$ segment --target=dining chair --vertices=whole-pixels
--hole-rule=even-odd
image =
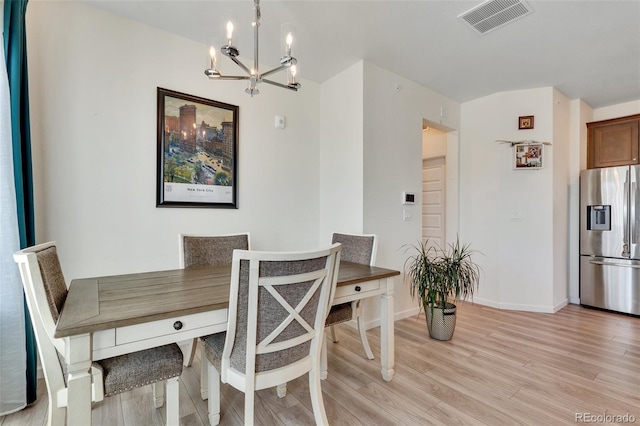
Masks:
[[[342,244],[341,260],[345,262],[374,265],[377,251],[377,234],[354,234],[334,233],[332,236],[332,243],[338,243]],[[332,306],[326,321],[326,325],[330,330],[330,334],[331,338],[334,343],[338,342],[336,331],[334,326],[350,320],[356,320],[360,338],[365,354],[368,359],[374,359],[367,337],[363,312],[362,300],[356,300],[356,301],[344,303]],[[322,379],[327,378],[327,344],[326,339],[323,339],[322,354],[322,367],[321,371]]]
[[[341,244],[335,244],[327,248],[315,251],[288,253],[279,253],[236,250],[233,255],[227,331],[208,336],[203,339],[205,354],[203,361],[209,364],[208,379],[210,392],[208,404],[210,425],[217,425],[220,420],[220,382],[227,383],[245,394],[244,425],[253,425],[255,391],[280,385],[308,373],[311,401],[315,420],[318,425],[328,424],[322,398],[320,371],[320,357],[325,321],[335,290],[340,259]]]
[[[67,366],[64,357],[66,345],[64,339],[54,338],[55,326],[67,297],[67,288],[58,256],[55,242],[49,242],[17,251],[13,256],[20,270],[28,308],[37,342],[38,350],[48,392],[48,425],[65,425],[67,398]],[[164,383],[166,380],[166,425],[179,425],[179,385],[178,378],[182,372],[182,354],[176,343],[105,359],[93,362],[91,367],[92,385],[92,401],[97,402],[107,397],[149,384],[153,384],[154,406],[159,409],[164,404],[165,394]]]
[[[232,264],[233,253],[234,249],[250,250],[250,232],[233,234],[211,235],[179,234],[179,262],[180,268],[194,268],[207,266],[228,265]],[[187,341],[178,342],[184,356],[184,366],[190,366],[193,361],[197,347],[197,338]],[[206,365],[202,362],[201,371],[201,396],[204,401],[208,398]]]

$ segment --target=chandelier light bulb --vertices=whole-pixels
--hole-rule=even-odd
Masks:
[[[232,43],[233,27],[233,23],[230,21],[228,21],[226,29],[227,29],[227,33],[228,45],[231,45]]]
[[[286,37],[286,56],[291,56],[292,35],[291,33],[288,33]]]
[[[297,67],[296,65],[292,65],[290,68],[291,72],[291,75],[293,79],[293,82],[295,82],[295,78],[297,73]]]
[[[212,45],[209,52],[210,53],[211,61],[211,69],[214,70],[216,69],[216,54],[215,49]]]

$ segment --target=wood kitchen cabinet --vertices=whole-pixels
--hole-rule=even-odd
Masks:
[[[640,142],[639,134],[640,122],[640,114],[638,115],[630,116],[595,122],[587,123],[588,132],[587,151],[587,169],[614,166],[640,164],[639,150]]]

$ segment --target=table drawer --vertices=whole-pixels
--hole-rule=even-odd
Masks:
[[[382,285],[382,280],[375,280],[366,282],[348,285],[340,286],[336,288],[334,299],[338,299],[347,297],[354,300],[359,298],[361,298],[357,296],[368,297],[363,295],[370,292],[379,293]]]
[[[121,327],[116,329],[116,345],[121,345],[142,340],[175,334],[183,334],[192,330],[209,326],[220,323],[226,323],[227,317],[227,309],[205,312],[181,316],[179,317],[155,321],[131,326]],[[177,331],[174,325],[179,321],[178,327],[180,327]]]

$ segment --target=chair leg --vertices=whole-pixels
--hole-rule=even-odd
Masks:
[[[48,418],[47,425],[50,426],[56,426],[60,425],[64,426],[66,418],[66,407],[56,407],[56,402],[55,395],[53,400],[49,394],[48,414]]]
[[[201,344],[201,362],[200,360],[201,366],[200,388],[201,396],[202,400],[206,400],[208,397],[208,375],[209,363],[206,357],[204,350],[204,346]]]
[[[277,394],[279,398],[283,398],[286,396],[287,390],[287,383],[284,383],[277,386]]]
[[[254,415],[255,393],[255,382],[252,380],[245,380],[245,387],[244,391],[245,395],[244,408],[244,426],[254,426]]]
[[[165,399],[165,383],[161,381],[160,382],[156,382],[152,384],[153,393],[154,407],[156,408],[160,408],[164,405]]]
[[[183,354],[183,366],[188,367],[192,364],[197,348],[197,338],[193,338],[195,339],[185,341],[177,342]]]
[[[166,411],[166,422],[167,426],[179,426],[179,416],[180,412],[179,407],[179,381],[177,376],[166,381],[167,404]]]
[[[313,411],[316,425],[328,425],[329,423],[326,414],[323,402],[321,386],[320,376],[317,365],[309,371],[309,387]]]
[[[208,398],[208,412],[209,424],[212,426],[218,425],[220,421],[220,375],[216,368],[209,364],[209,362],[205,356],[202,361],[203,365],[208,365],[207,370],[208,389],[212,390]]]
[[[330,333],[331,339],[334,343],[338,343],[337,333],[336,332],[334,324],[329,327],[330,329]]]
[[[327,342],[326,338],[322,338],[322,343],[320,361],[321,366],[320,367],[320,377],[323,381],[327,378],[328,374],[327,350]]]
[[[361,342],[366,356],[369,360],[373,360],[374,356],[371,350],[368,340],[365,327],[364,320],[363,309],[359,299],[358,301],[354,302],[353,310],[357,318],[357,325],[360,337]]]

